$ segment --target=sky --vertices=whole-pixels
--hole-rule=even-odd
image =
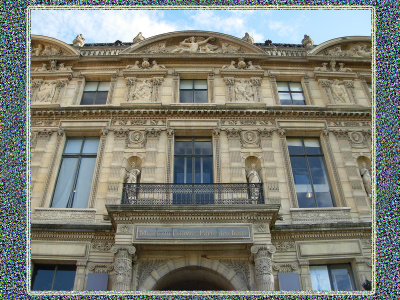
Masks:
[[[257,7],[250,9],[239,8],[227,10],[221,8],[217,9],[183,9],[179,7],[175,9],[166,9],[151,7],[121,10],[111,7],[99,9],[85,9],[80,8],[72,10],[42,9],[32,7],[31,13],[31,34],[50,36],[70,44],[78,34],[82,34],[87,43],[112,43],[118,40],[125,42],[131,42],[140,31],[145,38],[168,32],[187,30],[202,30],[219,32],[241,38],[248,32],[253,38],[255,43],[263,43],[268,39],[275,43],[287,43],[300,44],[305,34],[309,35],[316,45],[335,38],[346,36],[371,36],[371,11],[367,8],[353,10],[345,9],[312,9],[269,9]]]

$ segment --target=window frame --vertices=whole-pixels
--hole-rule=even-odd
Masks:
[[[33,266],[31,280],[31,287],[30,287],[32,291],[73,291],[75,287],[75,281],[77,273],[77,269],[76,265],[72,264],[68,264],[50,263],[49,264],[43,263],[35,263]],[[54,272],[53,277],[51,284],[51,288],[49,290],[45,290],[33,289],[37,273],[37,272],[41,266],[43,271],[44,269],[45,271],[44,267],[51,267],[47,270],[51,270]],[[69,290],[62,289],[58,290],[54,290],[54,285],[56,284],[57,276],[57,271],[59,271],[59,267],[61,269],[64,268],[69,271],[75,270],[74,271],[74,277],[72,285],[72,288]],[[60,280],[62,281],[65,277],[63,275]],[[63,267],[61,268],[60,267],[61,265]]]
[[[55,195],[60,177],[61,168],[64,160],[64,158],[78,158],[76,169],[73,176],[73,185],[71,186],[71,190],[65,207],[62,208],[73,208],[74,199],[74,195],[76,191],[76,187],[78,182],[78,177],[79,175],[82,158],[95,158],[95,163],[90,183],[90,190],[88,200],[89,202],[92,185],[93,177],[95,173],[96,169],[96,165],[99,148],[101,142],[99,137],[95,136],[90,136],[78,137],[80,136],[74,137],[67,137],[65,141],[64,147],[59,165],[58,171],[53,190],[50,203],[50,208],[56,208],[58,207],[53,207]],[[99,142],[97,148],[96,153],[82,153],[83,147],[84,149],[85,141],[89,138],[98,138]],[[76,139],[83,139],[80,148],[79,153],[65,153],[68,144],[68,140],[73,140]]]
[[[298,136],[290,136],[286,138],[286,144],[288,152],[288,157],[291,169],[292,174],[292,178],[294,185],[294,192],[296,196],[297,202],[298,207],[306,209],[315,208],[315,209],[322,208],[332,208],[337,206],[336,201],[327,166],[324,153],[321,142],[320,138],[311,136],[310,137]],[[307,171],[309,182],[308,186],[311,186],[312,197],[314,201],[315,206],[311,207],[301,207],[300,204],[296,189],[296,184],[293,172],[293,168],[292,164],[291,157],[304,157],[306,162],[307,167]],[[314,187],[311,170],[309,162],[308,157],[320,157],[322,161],[322,167],[325,169],[323,170],[325,174],[330,195],[332,202],[332,206],[318,206],[318,202],[316,198],[316,193]],[[308,154],[305,147],[304,138],[308,138],[317,140],[319,144],[320,154]],[[291,139],[301,139],[303,151],[303,154],[290,154],[288,142]]]
[[[277,91],[280,103],[280,105],[291,105],[300,106],[307,105],[306,98],[304,91],[303,85],[301,81],[286,81],[282,80],[284,81],[276,81],[276,83]],[[304,98],[304,103],[302,104],[295,104],[293,99],[293,95],[291,94],[302,94]],[[291,104],[282,104],[282,100],[280,94],[280,93],[284,92],[288,94],[289,94],[290,98]],[[290,83],[296,83],[300,84],[301,88],[301,92],[299,91],[292,91],[290,87]],[[288,91],[279,91],[279,86],[277,85],[281,83],[286,83],[287,85]],[[298,100],[294,100],[299,102],[301,102]],[[284,100],[287,101],[289,100]]]
[[[80,103],[80,105],[106,105],[110,90],[111,86],[111,82],[110,81],[86,81],[84,87],[83,86],[83,91]],[[84,100],[85,93],[94,92],[92,91],[85,91],[85,89],[88,83],[94,83],[96,82],[97,84],[97,86],[95,91],[95,95],[93,99],[93,103],[89,104],[90,103],[84,104],[82,104],[83,98]],[[105,98],[105,102],[103,103],[96,103],[97,96],[99,92],[106,92],[104,91],[99,91],[100,84],[105,82],[105,83],[109,83],[108,84],[107,96]]]
[[[204,78],[180,78],[179,81],[179,96],[178,103],[181,104],[205,104],[209,103],[209,88],[208,79]],[[195,102],[195,91],[205,91],[206,93],[205,102]],[[181,101],[182,97],[182,91],[192,91],[192,102],[183,102]],[[200,80],[205,81],[206,85],[206,89],[196,89],[195,86],[195,82],[196,80]],[[182,89],[181,86],[181,82],[183,81],[192,81],[192,89]]]
[[[355,291],[357,290],[353,272],[352,267],[350,263],[340,263],[336,264],[315,264],[309,266],[311,267],[326,266],[327,268],[329,279],[330,287],[330,291],[343,291],[341,290],[335,290],[334,287],[334,282],[332,272],[332,270],[345,269],[347,269],[350,281],[351,287],[351,291]],[[311,282],[311,286],[313,289],[313,291],[319,291],[321,290],[314,289]],[[310,279],[311,277],[311,269],[310,271]]]

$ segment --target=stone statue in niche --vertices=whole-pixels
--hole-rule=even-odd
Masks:
[[[213,41],[216,39],[212,37],[209,37],[206,39],[202,41],[197,40],[193,35],[192,37],[188,38],[178,44],[180,45],[170,52],[175,53],[180,53],[178,54],[188,53],[194,53],[201,52],[212,53],[214,52],[212,51],[216,49],[215,47],[217,46],[210,45],[206,45],[209,41]]]
[[[332,93],[334,98],[339,101],[342,102],[348,102],[348,99],[345,87],[339,84],[340,83],[339,80],[335,79],[332,84],[331,89],[332,87]]]
[[[136,166],[135,162],[132,162],[131,169],[128,173],[127,176],[126,183],[130,183],[130,184],[139,182],[138,181],[138,177],[140,174],[140,170],[136,168]]]
[[[360,172],[362,179],[364,187],[368,197],[371,197],[372,185],[372,181],[370,173],[365,162],[363,162],[361,166]]]
[[[149,101],[151,100],[152,92],[152,84],[150,79],[145,79],[145,80],[137,86],[135,92],[132,93],[131,100]]]
[[[52,101],[55,94],[56,86],[56,82],[54,81],[49,82],[51,83],[45,82],[40,86],[38,93],[37,91],[36,100],[38,102],[50,102]]]
[[[252,90],[251,84],[244,81],[244,79],[241,79],[239,83],[236,84],[235,88],[236,100],[237,102],[252,101],[253,99],[254,93]]]
[[[255,186],[251,184],[261,183],[261,179],[258,173],[255,169],[256,165],[257,164],[253,163],[251,165],[251,169],[248,171],[247,176],[248,182],[250,186],[250,194],[251,200],[256,201],[259,197],[259,195],[260,191],[258,187],[253,187]]]

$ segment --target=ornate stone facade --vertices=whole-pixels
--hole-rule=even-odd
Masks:
[[[338,38],[316,46],[308,35],[296,45],[257,43],[246,33],[242,39],[215,32],[183,31],[144,38],[140,32],[131,43],[87,44],[81,34],[69,45],[49,37],[32,36],[31,86],[30,90],[31,112],[31,214],[31,267],[44,264],[76,264],[75,290],[85,290],[92,273],[108,277],[105,289],[117,291],[156,291],[190,289],[240,291],[279,291],[281,273],[297,273],[300,290],[312,290],[312,265],[345,265],[353,270],[353,290],[362,290],[362,282],[372,274],[371,212],[374,205],[374,171],[372,158],[371,97],[368,86],[371,81],[371,39],[367,37]],[[297,168],[291,151],[294,138],[302,138],[306,146],[320,144],[318,157],[326,169],[310,169],[313,187],[302,184],[307,176]],[[93,169],[84,168],[85,178],[80,184],[77,173],[68,177],[62,162],[68,159],[82,159],[91,156]],[[70,142],[95,140],[99,143],[94,153],[72,152]],[[80,105],[89,92],[95,93],[101,103]],[[285,97],[304,97],[305,105],[284,104]],[[295,82],[297,90],[290,95],[281,88]],[[87,198],[87,207],[74,207],[80,197]],[[54,197],[63,197],[63,207],[54,207]],[[302,199],[314,197],[316,203],[304,207]],[[326,205],[326,192],[334,200]],[[66,192],[55,191],[60,183]],[[83,193],[81,183],[88,187]],[[304,155],[309,161],[315,157]]]

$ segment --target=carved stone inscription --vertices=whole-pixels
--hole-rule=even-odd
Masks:
[[[137,227],[136,235],[136,239],[221,239],[250,238],[250,230],[248,226],[215,227],[147,227],[141,227]]]

